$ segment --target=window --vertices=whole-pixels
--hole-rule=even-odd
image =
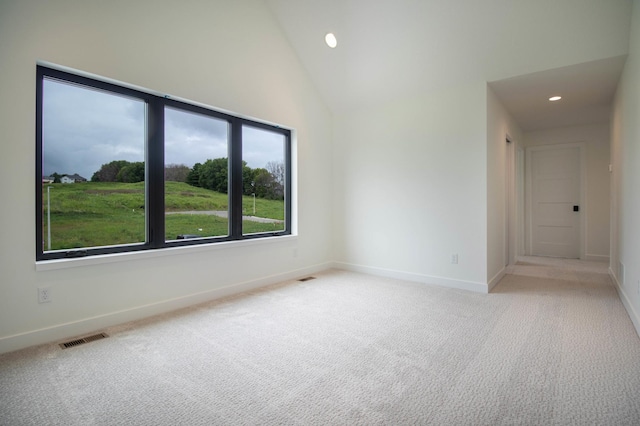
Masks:
[[[228,215],[229,211],[228,174],[229,126],[227,121],[197,113],[168,107],[164,109],[165,123],[165,241],[191,238],[220,237],[229,236]]]
[[[251,197],[247,206],[246,197],[243,206],[243,211],[248,219],[244,221],[243,232],[247,234],[258,232],[284,230],[284,219],[286,210],[284,205],[285,191],[285,149],[286,141],[283,135],[246,125],[242,126],[243,139],[242,150],[243,162],[243,194]]]
[[[284,235],[291,234],[291,133],[287,129],[235,116],[208,108],[120,85],[43,66],[37,67],[36,231],[36,260],[45,260]]]

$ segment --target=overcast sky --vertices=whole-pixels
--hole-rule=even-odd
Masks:
[[[114,160],[144,161],[145,135],[144,126],[145,104],[138,100],[51,80],[45,78],[43,103],[44,109],[43,117],[44,175],[47,176],[55,172],[62,174],[78,174],[89,180],[101,166]],[[227,157],[227,125],[225,121],[168,108],[165,112],[165,164],[184,164],[191,168],[196,162],[202,163],[208,159]],[[245,126],[243,130],[243,159],[252,168],[264,167],[268,161],[283,161],[284,137],[278,134]]]

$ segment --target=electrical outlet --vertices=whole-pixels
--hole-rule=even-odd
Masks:
[[[454,264],[458,264],[458,254],[452,254],[451,257],[451,263]]]
[[[47,303],[52,301],[51,287],[40,287],[42,288],[38,288],[38,302],[41,303]]]

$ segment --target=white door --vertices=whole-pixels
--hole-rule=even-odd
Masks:
[[[530,185],[530,215],[531,255],[567,258],[580,258],[580,240],[581,222],[580,218],[583,208],[580,204],[581,198],[581,146],[559,146],[529,148],[527,157]]]

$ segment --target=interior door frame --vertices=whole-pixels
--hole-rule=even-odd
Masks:
[[[586,251],[585,245],[586,237],[587,210],[586,207],[586,174],[586,146],[584,142],[577,142],[566,144],[556,144],[532,146],[526,147],[525,152],[525,195],[526,227],[525,231],[526,249],[526,255],[531,255],[533,251],[533,227],[532,208],[533,204],[532,197],[532,171],[531,158],[533,152],[547,150],[556,150],[570,148],[579,148],[580,174],[580,181],[579,202],[580,208],[579,227],[579,259],[584,260]]]
[[[505,140],[506,144],[505,151],[505,212],[504,249],[505,249],[503,262],[506,267],[515,263],[517,252],[516,248],[518,239],[517,236],[517,212],[515,200],[516,200],[516,163],[515,158],[516,148],[516,144],[513,138],[509,134],[505,134]]]
[[[516,203],[516,212],[515,216],[516,222],[516,248],[515,261],[519,256],[523,256],[527,253],[526,248],[526,219],[527,215],[525,206],[526,204],[525,198],[526,194],[525,173],[526,168],[525,155],[525,150],[523,146],[518,145],[516,151],[516,166],[515,177],[516,181],[515,185],[516,195],[515,199]]]

